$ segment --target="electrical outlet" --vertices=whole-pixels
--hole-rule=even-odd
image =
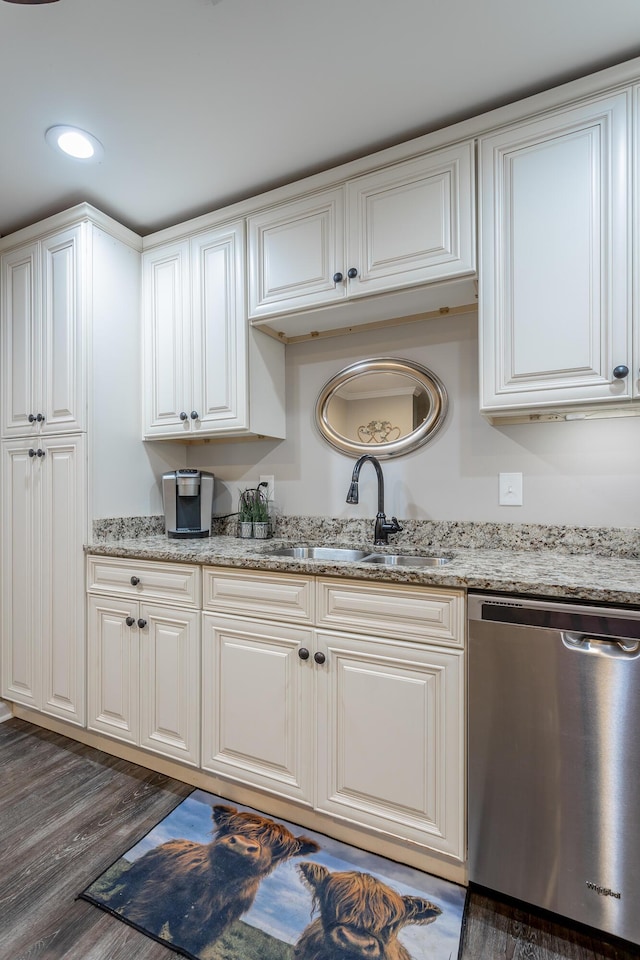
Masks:
[[[499,501],[500,505],[519,506],[523,505],[523,473],[499,473]]]
[[[260,483],[265,482],[267,483],[266,491],[266,496],[268,501],[274,501],[275,497],[275,479],[273,475],[262,475],[258,478]],[[264,490],[266,488],[261,488]]]

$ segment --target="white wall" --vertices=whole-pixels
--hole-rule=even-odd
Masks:
[[[360,505],[350,507],[345,501],[354,460],[336,452],[317,435],[312,418],[314,402],[323,384],[347,364],[371,356],[390,356],[411,358],[432,369],[445,382],[451,406],[444,427],[430,443],[408,456],[384,462],[387,514],[410,519],[559,523],[583,525],[640,526],[640,418],[490,426],[478,412],[477,333],[475,316],[445,318],[287,346],[287,440],[279,441],[230,442],[188,447],[188,466],[212,470],[217,476],[215,513],[224,514],[234,512],[238,487],[257,481],[260,474],[275,474],[276,505],[284,514],[347,517],[373,517],[376,507],[375,471],[365,464],[360,478]],[[524,473],[524,506],[512,507],[498,506],[498,472]]]

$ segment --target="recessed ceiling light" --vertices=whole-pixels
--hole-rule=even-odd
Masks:
[[[6,2],[10,2],[18,4],[37,4],[44,3],[57,2],[57,0],[6,0]]]
[[[52,147],[76,159],[100,161],[105,153],[101,143],[91,134],[79,128],[67,125],[56,125],[46,129],[45,138]]]

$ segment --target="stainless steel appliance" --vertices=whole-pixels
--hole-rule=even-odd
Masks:
[[[469,861],[472,882],[640,944],[640,611],[511,597],[469,594]]]
[[[162,478],[162,488],[165,519],[165,532],[169,538],[201,538],[210,536],[213,500],[214,474],[194,469],[180,469],[164,474]]]

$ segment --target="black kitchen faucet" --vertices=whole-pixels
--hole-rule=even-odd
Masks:
[[[399,524],[397,518],[393,515],[391,521],[387,521],[384,509],[384,480],[381,466],[377,458],[367,453],[358,459],[354,466],[351,482],[346,500],[347,503],[354,504],[359,503],[359,493],[358,486],[360,470],[365,461],[370,461],[376,472],[378,484],[378,509],[375,522],[374,535],[374,545],[387,545],[389,534],[401,532],[402,528]]]

